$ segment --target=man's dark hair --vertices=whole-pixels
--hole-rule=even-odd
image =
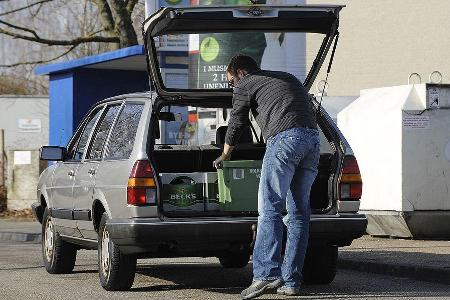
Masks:
[[[227,72],[234,76],[237,75],[237,70],[239,69],[244,70],[250,73],[254,71],[259,70],[259,67],[255,60],[251,57],[246,55],[240,54],[238,54],[231,58],[229,65],[228,63]]]

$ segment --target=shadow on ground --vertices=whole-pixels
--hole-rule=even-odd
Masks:
[[[251,264],[241,269],[224,269],[218,264],[211,263],[207,264],[197,263],[187,264],[182,263],[166,265],[139,265],[137,272],[142,275],[167,281],[163,284],[135,288],[131,290],[136,292],[151,291],[163,291],[196,289],[223,294],[225,298],[227,294],[234,298],[251,283],[252,272]],[[353,271],[339,270],[333,283],[329,285],[306,285],[302,287],[302,298],[313,299],[319,299],[380,298],[397,297],[407,299],[418,297],[436,298],[450,295],[450,287],[446,288],[441,285],[437,289],[435,284],[429,283],[422,283],[416,288],[411,288],[411,284],[404,284],[412,280],[407,278],[385,277],[375,274],[368,276],[364,274],[356,279]],[[281,299],[298,299],[298,297],[287,297],[266,295],[263,299]]]
[[[151,265],[139,265],[137,272],[145,276],[154,277],[167,281],[173,282],[175,285],[161,285],[131,289],[134,291],[158,291],[167,290],[198,289],[227,294],[239,294],[241,290],[251,283],[252,273],[251,265],[241,269],[225,269],[219,264],[211,264],[193,263],[189,264]]]

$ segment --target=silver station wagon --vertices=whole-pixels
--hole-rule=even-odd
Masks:
[[[212,163],[221,153],[232,101],[232,89],[220,82],[212,87],[199,84],[202,79],[198,69],[220,71],[222,67],[202,68],[219,53],[215,40],[225,40],[236,45],[234,53],[248,53],[245,46],[274,36],[280,45],[286,40],[313,41],[317,46],[317,56],[303,77],[305,88],[310,89],[328,52],[336,41],[340,6],[300,6],[265,6],[162,8],[143,23],[151,92],[118,96],[98,102],[86,115],[66,147],[43,146],[40,159],[54,161],[41,175],[37,189],[37,202],[32,205],[35,216],[42,225],[42,252],[46,270],[50,273],[68,273],[73,270],[78,249],[98,249],[99,276],[102,287],[107,290],[129,290],[133,284],[137,260],[143,258],[192,256],[201,257],[217,257],[224,268],[242,268],[250,261],[257,222],[257,192],[255,186],[235,192],[233,203],[223,204],[217,172]],[[319,173],[312,188],[310,201],[312,210],[309,247],[303,272],[306,283],[329,283],[335,278],[338,247],[345,246],[365,233],[367,218],[358,213],[362,184],[357,162],[346,140],[317,99],[311,96],[317,115],[321,141]],[[158,42],[175,36],[182,40],[194,41],[209,36],[208,44],[201,43],[199,51],[208,53],[200,59],[194,52],[189,57],[188,68],[189,78],[197,76],[195,82],[179,83],[160,71],[165,59],[156,52]],[[232,154],[232,162],[263,160],[265,144],[253,119]],[[265,44],[259,60],[262,66],[275,64]],[[257,176],[259,167],[251,164],[251,174]],[[244,173],[236,172],[234,180],[243,178]]]

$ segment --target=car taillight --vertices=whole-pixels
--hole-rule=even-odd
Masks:
[[[156,184],[153,175],[151,166],[149,160],[137,160],[134,165],[128,180],[127,195],[127,203],[131,205],[140,206],[147,205],[156,204]]]
[[[342,174],[339,186],[340,192],[340,200],[357,200],[361,198],[362,192],[362,182],[360,172],[356,158],[353,156],[347,156],[344,158],[344,162]]]

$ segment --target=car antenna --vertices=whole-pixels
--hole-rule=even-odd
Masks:
[[[337,31],[335,37],[334,45],[333,48],[328,66],[327,71],[326,77],[324,83],[324,90],[328,85],[328,78],[331,68],[334,58],[335,52],[337,45],[339,37],[339,31]],[[322,91],[318,107],[316,114],[316,118],[317,116],[321,110],[322,103],[324,91],[323,91]]]

